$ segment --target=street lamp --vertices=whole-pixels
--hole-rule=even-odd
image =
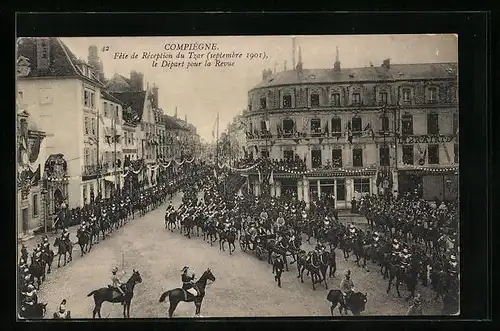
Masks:
[[[45,235],[47,232],[47,194],[48,192],[45,187],[44,187],[41,192],[43,199],[43,214],[44,230]],[[47,181],[45,179],[44,181],[44,186],[46,186],[45,182]]]

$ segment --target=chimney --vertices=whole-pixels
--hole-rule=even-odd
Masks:
[[[265,80],[272,75],[272,70],[270,69],[264,69],[262,72],[262,80]]]
[[[159,106],[158,98],[159,100],[158,93],[158,88],[154,83],[151,89],[153,91],[151,92],[152,94],[153,101],[155,108],[158,108]]]
[[[102,63],[99,57],[98,56],[98,50],[96,45],[90,45],[88,49],[88,56],[87,60],[90,66],[92,66],[96,72],[98,77],[100,81],[104,82],[104,76]]]
[[[339,54],[338,45],[336,48],[336,58],[334,64],[334,71],[339,72],[341,71],[341,64],[339,60]]]
[[[390,69],[390,59],[385,59],[382,64],[381,67],[383,67],[388,70]]]
[[[144,91],[144,77],[142,73],[134,71],[131,71],[130,74],[131,87],[133,91]]]
[[[299,45],[298,54],[298,63],[296,67],[297,72],[298,71],[302,71],[303,67],[302,58],[301,48]]]
[[[49,68],[50,62],[50,39],[48,38],[37,38],[36,46],[37,54],[37,69],[42,70],[46,70]]]

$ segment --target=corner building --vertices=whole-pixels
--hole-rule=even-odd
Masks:
[[[245,112],[247,156],[256,159],[260,157],[267,158],[277,164],[305,163],[306,170],[296,172],[286,165],[273,172],[273,179],[270,183],[270,195],[294,194],[299,200],[309,201],[326,194],[334,196],[337,208],[350,208],[350,203],[353,198],[359,199],[363,194],[373,194],[417,192],[427,199],[456,199],[458,192],[458,124],[457,63],[392,64],[387,59],[380,65],[361,68],[341,68],[337,53],[337,58],[332,69],[304,69],[299,55],[299,62],[294,70],[273,73],[269,70],[263,70],[262,82],[248,92],[248,108]],[[248,186],[255,195],[262,194],[258,174],[250,171],[248,175]]]

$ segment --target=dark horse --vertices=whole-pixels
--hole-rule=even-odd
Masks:
[[[347,303],[345,303],[341,290],[330,290],[326,298],[331,304],[330,310],[333,317],[333,312],[336,306],[340,303],[339,309],[339,313],[343,316],[342,309],[345,311],[346,315],[349,309],[353,315],[358,316],[365,310],[365,306],[367,301],[367,295],[360,292],[356,292],[352,294]]]
[[[46,313],[46,309],[47,303],[37,303],[31,306],[29,305],[22,305],[22,307],[19,315],[23,318],[28,319],[40,319],[44,317]]]
[[[58,237],[57,237],[54,242],[54,246],[58,248],[58,253],[57,251],[58,257],[58,269],[60,266],[60,262],[61,256],[64,256],[64,264],[65,266],[67,262],[66,255],[69,254],[69,258],[68,262],[72,261],[72,256],[73,244],[70,242],[69,246],[62,240]]]
[[[195,316],[199,316],[203,299],[205,295],[205,290],[208,280],[214,282],[216,278],[211,271],[209,267],[199,279],[196,283],[198,289],[200,294],[199,296],[195,296],[181,288],[172,289],[163,293],[160,297],[159,302],[164,302],[168,295],[170,305],[169,307],[168,314],[169,318],[171,318],[179,302],[183,301],[186,302],[194,302],[196,307]]]
[[[135,285],[142,282],[142,279],[140,275],[139,271],[133,270],[133,274],[126,283],[122,285],[122,289],[126,295],[120,295],[116,298],[116,294],[118,294],[117,290],[110,288],[109,286],[94,290],[87,295],[88,298],[93,295],[95,306],[93,312],[93,318],[95,318],[96,314],[101,318],[101,307],[103,302],[107,302],[116,303],[120,302],[123,306],[123,314],[124,318],[130,318],[130,306],[134,293],[133,293]]]
[[[227,241],[229,248],[229,254],[232,255],[232,252],[236,251],[235,250],[235,242],[237,235],[237,229],[233,227],[232,227],[227,231],[223,231],[219,233],[219,241],[220,249],[222,249],[222,251],[225,251],[225,244]]]
[[[87,230],[84,231],[80,229],[77,232],[78,243],[81,249],[81,256],[82,256],[91,250],[92,246],[91,235]]]

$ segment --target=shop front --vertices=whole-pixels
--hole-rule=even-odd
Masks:
[[[418,170],[398,171],[399,194],[405,194],[407,193],[416,194],[426,200],[443,200],[448,201],[458,199],[459,189],[458,174],[457,170],[437,169],[431,170]]]

